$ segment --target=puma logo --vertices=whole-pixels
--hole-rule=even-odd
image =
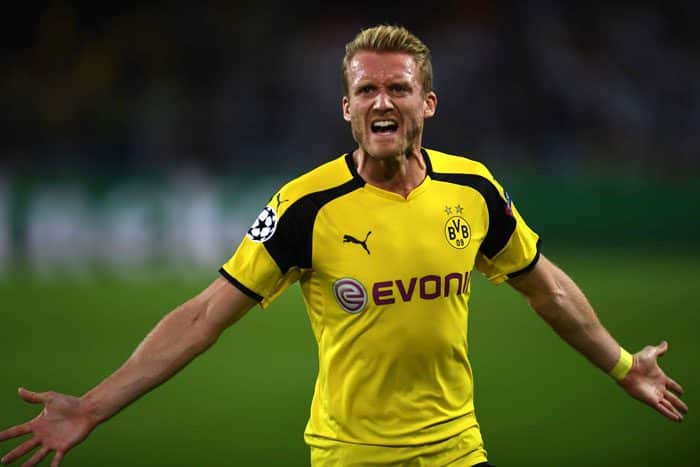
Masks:
[[[280,199],[281,195],[281,193],[278,193],[276,196],[277,205],[276,210],[277,212],[279,209],[279,207],[282,203],[290,201],[288,199],[282,200]]]
[[[343,238],[343,242],[346,243],[353,243],[361,245],[363,249],[367,252],[368,256],[370,254],[370,250],[368,248],[367,244],[367,240],[370,235],[373,232],[369,231],[368,232],[363,241],[359,240],[351,235],[345,234]]]

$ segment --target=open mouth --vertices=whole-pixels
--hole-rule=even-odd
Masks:
[[[398,129],[398,123],[392,120],[379,120],[371,123],[371,129],[372,133],[379,134],[388,134],[396,132]]]

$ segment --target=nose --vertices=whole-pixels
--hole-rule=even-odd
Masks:
[[[377,93],[374,101],[373,108],[376,110],[380,110],[393,109],[393,103],[389,95],[383,90],[382,90]]]

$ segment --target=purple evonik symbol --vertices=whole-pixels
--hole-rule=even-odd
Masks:
[[[351,278],[342,278],[337,280],[333,284],[333,291],[337,302],[347,313],[356,314],[364,310],[367,304],[368,296],[364,287],[359,281]]]

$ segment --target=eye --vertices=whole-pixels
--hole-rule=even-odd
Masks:
[[[375,88],[371,85],[366,85],[359,87],[357,91],[358,94],[369,94],[373,92]]]
[[[395,94],[403,94],[408,93],[410,89],[408,85],[404,84],[400,84],[398,83],[396,84],[392,84],[389,88],[390,91]]]

